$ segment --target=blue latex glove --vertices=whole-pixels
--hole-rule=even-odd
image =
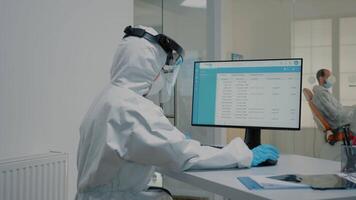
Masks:
[[[267,144],[262,144],[252,149],[253,155],[252,166],[254,167],[268,159],[274,160],[278,160],[279,156],[279,151],[275,146]]]

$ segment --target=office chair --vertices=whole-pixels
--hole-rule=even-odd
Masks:
[[[345,136],[344,137],[344,132],[349,134],[347,134],[353,143],[355,143],[356,141],[355,142],[356,137],[351,136],[353,135],[350,130],[350,125],[348,124],[339,127],[335,129],[331,128],[329,123],[328,122],[319,110],[315,105],[312,100],[313,99],[313,95],[312,91],[304,87],[303,92],[303,93],[313,114],[313,118],[317,125],[325,134],[325,139],[330,145],[334,145],[335,143],[339,141],[343,141]]]

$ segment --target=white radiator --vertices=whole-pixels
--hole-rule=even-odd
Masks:
[[[68,181],[67,173],[68,155],[64,153],[47,153],[49,154],[38,155],[9,159],[0,160],[0,200],[67,200],[67,179]]]

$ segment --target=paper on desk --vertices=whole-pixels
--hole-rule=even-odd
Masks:
[[[264,176],[250,176],[250,178],[256,182],[258,184],[264,189],[291,189],[306,188],[310,188],[310,186],[308,185],[296,183],[294,183],[268,178]]]

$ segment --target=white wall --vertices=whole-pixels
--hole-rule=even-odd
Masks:
[[[290,32],[291,8],[289,3],[276,0],[234,0],[231,5],[232,17],[231,23],[232,29],[232,37],[231,41],[233,50],[245,56],[243,58],[273,58],[290,57]]]
[[[70,156],[69,169],[69,199],[73,199],[76,189],[76,152],[79,136],[79,126],[82,118],[95,95],[109,80],[109,71],[116,46],[121,37],[124,26],[133,23],[133,0],[119,0],[96,1],[88,0],[64,0],[60,1],[50,0],[0,0],[0,140],[0,158],[4,158],[37,153],[42,153],[52,150],[68,152]]]
[[[356,2],[355,0],[294,0],[294,19],[300,20],[303,19],[311,19],[330,18],[337,17],[335,18],[350,16],[355,16],[355,12]],[[290,0],[285,0],[288,1]]]

